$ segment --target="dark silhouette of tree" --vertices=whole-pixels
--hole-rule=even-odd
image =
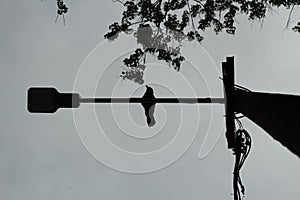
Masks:
[[[63,20],[63,24],[65,25],[65,19],[64,15],[67,14],[69,9],[63,0],[56,0],[57,10],[57,15],[55,20],[55,24],[57,21],[59,16],[62,16]],[[42,3],[43,0],[41,0]]]
[[[68,12],[68,8],[64,2],[63,0],[56,0],[57,2],[57,16],[55,22],[57,22],[58,17],[61,16],[63,17],[63,22],[65,26],[65,20],[64,15]]]
[[[112,23],[109,27],[109,32],[103,36],[109,40],[115,40],[121,32],[128,34],[133,34],[137,41],[143,47],[136,49],[136,51],[123,61],[127,69],[121,73],[121,78],[132,80],[137,83],[143,84],[143,73],[145,66],[146,55],[150,53],[157,56],[158,60],[162,60],[170,64],[175,70],[179,71],[184,58],[181,54],[180,49],[182,40],[196,40],[200,42],[205,38],[199,33],[211,28],[217,34],[223,31],[232,35],[236,33],[236,16],[239,14],[247,15],[249,20],[261,20],[265,18],[268,11],[272,11],[276,8],[283,7],[290,10],[286,28],[288,28],[291,22],[291,16],[295,7],[300,5],[300,0],[130,0],[126,1],[116,0],[112,1],[120,3],[124,6],[124,10],[122,14],[121,21]],[[300,21],[291,30],[300,33]],[[177,45],[170,45],[173,40],[178,41]]]

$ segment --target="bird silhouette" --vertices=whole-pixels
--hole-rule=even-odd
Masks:
[[[154,117],[155,103],[155,102],[142,102],[142,105],[144,109],[147,121],[148,126],[150,127],[154,126],[156,122]],[[142,97],[142,101],[143,99],[145,100],[147,99],[148,101],[151,100],[155,100],[154,92],[152,88],[146,85],[146,91]]]

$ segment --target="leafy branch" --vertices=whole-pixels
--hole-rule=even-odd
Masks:
[[[203,42],[204,37],[199,33],[211,28],[217,34],[224,31],[228,34],[234,35],[237,28],[236,16],[239,14],[247,15],[249,20],[264,20],[268,10],[274,11],[275,8],[284,7],[290,10],[286,27],[287,28],[291,22],[292,13],[295,7],[300,5],[300,0],[288,0],[284,1],[272,0],[128,0],[124,2],[120,0],[112,0],[122,4],[124,8],[120,22],[115,22],[109,26],[109,31],[103,36],[109,40],[115,40],[121,32],[128,34],[133,34],[137,39],[137,43],[142,45],[140,48],[123,61],[127,69],[121,74],[121,78],[133,80],[139,84],[143,84],[143,72],[146,68],[145,61],[146,54],[156,55],[159,60],[163,60],[168,63],[178,72],[184,59],[180,52],[181,43],[183,40]],[[300,33],[300,21],[291,30]],[[173,46],[175,40],[178,44]],[[144,59],[138,59],[140,55]],[[141,65],[145,67],[140,68]]]

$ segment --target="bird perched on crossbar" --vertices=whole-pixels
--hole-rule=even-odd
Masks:
[[[154,102],[143,102],[142,105],[144,109],[147,121],[148,126],[150,127],[154,126],[156,122],[154,116],[155,104],[155,99],[154,92],[152,88],[146,85],[146,91],[142,97],[142,100],[146,100],[151,101],[153,100]]]

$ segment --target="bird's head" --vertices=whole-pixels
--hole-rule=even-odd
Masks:
[[[152,89],[150,86],[146,85],[146,91],[150,91],[150,92],[154,93],[153,87]]]

